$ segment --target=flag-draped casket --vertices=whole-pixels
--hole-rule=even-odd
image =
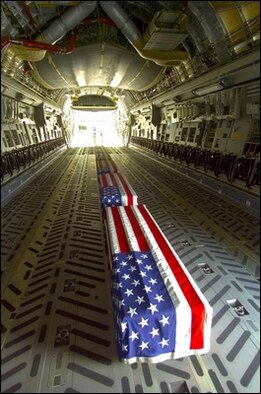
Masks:
[[[109,160],[105,159],[106,160],[98,160],[96,161],[97,169],[98,174],[109,173],[117,173],[118,171],[118,170],[113,160]]]
[[[111,255],[112,277],[112,296],[116,329],[116,340],[119,357],[125,363],[132,363],[137,361],[154,363],[170,359],[174,359],[195,354],[204,354],[209,352],[212,316],[213,310],[151,215],[145,205],[106,207],[106,228]]]
[[[98,151],[99,152],[96,152],[95,156],[97,161],[98,160],[111,160],[111,158],[109,154],[105,151],[106,152],[102,151]]]
[[[138,201],[138,198],[135,192],[129,183],[123,175],[119,173],[110,173],[106,174],[99,174],[100,189],[101,203],[103,207],[113,206],[128,205],[137,205]]]

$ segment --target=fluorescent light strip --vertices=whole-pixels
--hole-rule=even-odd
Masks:
[[[208,86],[201,88],[196,89],[192,91],[193,94],[197,96],[199,96],[207,94],[216,92],[221,90],[224,89],[224,84],[222,81],[218,83],[210,86]]]

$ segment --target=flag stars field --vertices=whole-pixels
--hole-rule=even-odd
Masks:
[[[171,307],[172,304],[167,292],[164,288],[159,272],[154,272],[152,262],[154,261],[151,253],[134,252],[131,254],[118,254],[114,260],[114,268],[112,277],[113,283],[122,282],[122,287],[112,286],[114,294],[114,304],[117,305],[118,347],[119,351],[122,352],[122,357],[131,356],[135,354],[142,354],[146,357],[152,349],[165,350],[170,343],[166,340],[175,326],[175,309],[170,315],[159,313],[159,304],[164,302]],[[170,322],[174,326],[169,328]],[[124,322],[118,321],[124,318]],[[172,341],[172,347],[174,347],[173,339]],[[141,328],[137,331],[137,327]],[[146,262],[143,266],[143,262]],[[159,343],[161,339],[162,343]]]

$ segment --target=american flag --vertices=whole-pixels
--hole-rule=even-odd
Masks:
[[[96,161],[97,165],[97,170],[98,174],[109,173],[114,173],[118,172],[118,170],[115,164],[112,160],[98,160]]]
[[[96,152],[95,156],[96,158],[96,160],[110,160],[110,155],[108,153],[104,152]]]
[[[212,314],[212,309],[184,265],[180,260],[148,210],[145,205],[106,207],[106,226],[112,258],[112,295],[116,328],[116,340],[119,357],[124,363],[132,363],[137,361],[148,362],[157,362],[197,354],[203,354],[209,352]]]
[[[102,187],[101,190],[101,203],[103,207],[116,206],[122,205],[122,200],[120,192],[118,187],[117,186],[109,185],[111,186]]]
[[[103,174],[99,176],[100,183],[101,187],[101,193],[102,205],[105,206],[130,205],[137,205],[138,198],[135,192],[127,180],[119,173],[112,173],[108,174]]]

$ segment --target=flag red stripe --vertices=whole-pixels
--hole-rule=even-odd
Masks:
[[[150,248],[144,235],[144,233],[140,225],[131,208],[131,206],[126,206],[124,208],[132,227],[137,241],[140,249],[140,251],[144,252],[149,250]]]
[[[108,186],[107,179],[105,175],[101,175],[101,183],[102,187],[107,187]]]
[[[118,174],[119,177],[124,187],[124,189],[126,192],[128,200],[128,205],[133,205],[133,196],[131,191],[130,190],[128,185],[125,180],[121,174]]]
[[[191,334],[190,349],[198,349],[204,347],[204,329],[205,309],[204,305],[184,272],[163,235],[152,218],[147,211],[144,206],[138,205],[137,207],[140,211],[145,220],[149,227],[158,244],[176,279],[187,301],[191,308],[192,319],[191,326]]]
[[[120,251],[121,253],[125,253],[130,252],[130,248],[128,242],[123,224],[118,210],[113,208],[112,207],[111,211],[113,218],[114,223],[116,231],[118,243],[119,243]]]

